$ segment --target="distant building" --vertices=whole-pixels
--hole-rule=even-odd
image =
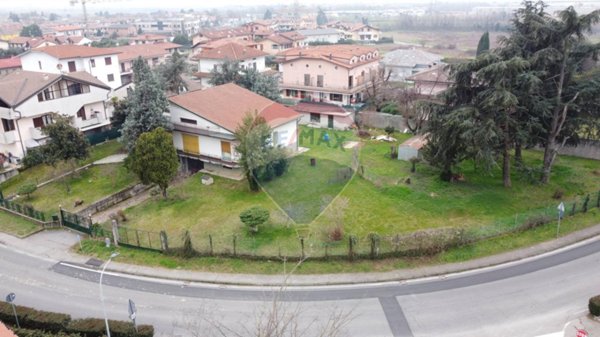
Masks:
[[[200,44],[204,44],[212,41],[229,38],[233,38],[237,40],[250,41],[252,40],[252,33],[245,27],[238,27],[234,28],[227,28],[215,30],[204,30],[194,35],[192,39],[192,43],[194,47]]]
[[[261,40],[256,42],[258,49],[272,55],[274,55],[282,51],[293,48],[301,47],[306,45],[305,40],[305,36],[298,32],[294,31],[288,32],[283,32],[270,35],[265,38]]]
[[[169,38],[168,37],[164,35],[150,34],[144,34],[135,36],[129,38],[130,44],[134,45],[149,44],[164,43],[169,42]]]
[[[192,35],[198,33],[200,30],[200,21],[195,19],[181,18],[162,18],[164,19],[148,20],[141,20],[134,23],[137,30],[141,29],[144,33],[159,34],[165,34],[174,35],[181,34]]]
[[[325,45],[292,49],[279,53],[276,60],[279,64],[279,70],[281,74],[280,88],[282,92],[282,97],[295,100],[301,100],[330,103],[338,105],[347,105],[362,102],[367,88],[371,86],[373,77],[377,74],[379,67],[379,53],[377,48],[359,45]]]
[[[356,23],[347,23],[338,21],[336,22],[328,23],[326,27],[341,29],[344,33],[344,39],[367,42],[372,41],[378,41],[381,37],[381,31],[377,28],[368,24]]]
[[[7,74],[21,69],[21,61],[19,57],[12,57],[10,58],[0,59],[0,76],[5,75]]]
[[[416,49],[396,49],[385,54],[382,60],[382,64],[384,64],[387,70],[391,71],[390,81],[403,81],[408,77],[422,71],[427,70],[434,66],[441,64],[443,56]]]
[[[133,81],[133,61],[139,57],[143,58],[152,69],[160,64],[164,64],[169,56],[178,51],[181,45],[176,44],[168,42],[170,43],[143,44],[122,46],[111,48],[113,50],[119,52],[118,57],[120,64],[120,72],[122,84],[127,84]]]
[[[23,70],[60,74],[65,73],[84,71],[92,75],[113,89],[119,88],[122,84],[121,80],[119,63],[118,52],[110,48],[98,48],[85,46],[69,45],[61,45],[29,50],[20,56]]]
[[[319,43],[320,42],[335,44],[339,42],[339,40],[344,38],[344,34],[343,32],[333,28],[328,28],[324,29],[315,29],[299,30],[298,33],[302,34],[305,38],[305,43],[308,44],[315,42]]]
[[[54,27],[55,35],[58,36],[84,36],[84,28],[80,26],[68,25],[64,25],[66,26],[62,26]]]
[[[110,114],[105,104],[108,95],[111,91],[110,87],[98,80],[88,73],[82,71],[65,74],[25,71],[15,71],[3,77],[0,83],[0,118],[2,125],[0,129],[0,152],[9,157],[23,158],[28,149],[44,143],[46,136],[41,132],[42,127],[51,123],[53,113],[69,116],[74,126],[85,132],[91,132],[110,124]]]
[[[413,81],[415,90],[419,94],[425,96],[435,96],[445,91],[453,83],[449,77],[449,74],[446,65],[439,65],[429,69],[407,77],[407,81]]]
[[[232,42],[215,48],[209,49],[204,49],[199,53],[195,55],[192,59],[198,62],[198,71],[195,75],[200,78],[203,86],[210,86],[209,82],[211,75],[211,71],[218,68],[227,60],[239,62],[242,69],[254,69],[260,72],[267,70],[265,63],[265,58],[268,54],[257,49],[248,47]]]

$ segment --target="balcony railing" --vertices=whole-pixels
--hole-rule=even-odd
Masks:
[[[77,124],[79,128],[84,129],[82,128],[87,128],[101,123],[102,122],[100,119],[97,114],[93,114],[93,115],[85,120],[80,119],[82,118],[77,118]]]
[[[7,131],[9,132],[4,132],[0,133],[0,144],[11,144],[16,142],[17,140],[17,135],[16,131]]]
[[[31,127],[29,128],[31,137],[36,140],[43,139],[47,137],[48,136],[44,135],[41,128]]]
[[[295,81],[291,81],[287,82],[283,81],[280,82],[280,89],[294,89],[303,90],[318,91],[338,93],[348,94],[352,94],[363,90],[372,86],[372,81],[358,81],[351,86],[330,85],[326,83],[321,83],[317,81],[308,81],[299,80]]]

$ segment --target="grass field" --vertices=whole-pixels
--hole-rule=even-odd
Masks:
[[[201,250],[206,251],[208,244],[208,234],[212,235],[216,251],[231,251],[235,234],[239,253],[275,255],[279,254],[298,255],[300,250],[299,237],[305,237],[306,249],[316,255],[324,255],[324,248],[340,254],[346,248],[343,242],[324,245],[331,231],[333,219],[341,217],[344,235],[355,235],[362,243],[372,231],[385,238],[429,228],[450,227],[470,228],[481,233],[502,232],[521,224],[534,215],[546,214],[552,216],[558,201],[551,197],[556,190],[564,190],[564,201],[580,200],[589,192],[595,202],[599,187],[598,176],[593,173],[600,171],[600,161],[566,157],[560,157],[555,164],[551,183],[545,186],[535,183],[513,171],[513,188],[503,188],[500,169],[485,174],[468,161],[459,166],[466,181],[453,183],[441,182],[437,170],[425,164],[418,164],[416,173],[410,173],[411,163],[388,158],[392,144],[373,140],[360,140],[360,164],[364,173],[349,180],[337,180],[338,169],[351,166],[354,151],[321,143],[322,130],[314,130],[314,138],[305,137],[300,145],[310,150],[292,159],[288,173],[264,184],[264,192],[252,193],[247,190],[247,183],[216,178],[214,186],[201,185],[199,176],[194,176],[171,190],[172,197],[167,201],[158,197],[126,210],[129,219],[126,225],[153,231],[166,230],[176,242],[181,242],[178,237],[183,229],[189,229]],[[257,205],[265,207],[271,212],[271,220],[255,235],[248,234],[239,219],[239,213],[245,209]],[[525,151],[523,160],[532,167],[541,165],[541,152]],[[330,139],[359,140],[349,131],[338,134],[330,130]],[[316,158],[317,166],[309,166],[310,158]],[[401,142],[410,136],[395,134]],[[348,204],[345,209],[339,205],[346,200]]]
[[[23,237],[33,233],[40,230],[40,226],[32,222],[26,220],[18,216],[15,216],[7,212],[0,210],[0,232],[7,233],[19,237]]]
[[[49,180],[73,169],[71,165],[67,163],[61,162],[54,167],[42,164],[23,171],[18,175],[0,184],[0,188],[3,192],[5,196],[15,194],[19,187],[25,183],[25,182],[38,184]],[[123,149],[122,144],[115,140],[114,140],[99,144],[90,148],[90,156],[85,160],[80,162],[77,166],[82,166],[113,154],[120,153]]]

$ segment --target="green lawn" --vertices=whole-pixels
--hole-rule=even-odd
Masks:
[[[40,229],[40,226],[32,222],[28,221],[21,217],[13,215],[7,212],[0,210],[0,232],[7,233],[19,237],[23,237],[28,235]]]
[[[517,172],[513,172],[513,187],[509,189],[503,187],[499,168],[488,174],[478,169],[469,161],[459,167],[465,178],[463,182],[447,183],[439,179],[437,170],[423,163],[417,164],[417,172],[411,173],[411,163],[390,158],[390,147],[398,145],[369,139],[360,140],[350,131],[342,132],[314,129],[312,138],[306,135],[300,139],[300,146],[310,150],[293,158],[288,173],[263,184],[265,192],[253,193],[248,191],[247,183],[215,178],[215,185],[203,186],[198,175],[170,189],[171,197],[164,201],[159,196],[127,210],[128,226],[154,231],[167,230],[172,245],[181,245],[180,232],[189,228],[198,250],[207,251],[211,234],[215,252],[232,252],[235,235],[237,253],[243,254],[300,255],[300,237],[305,237],[305,252],[314,256],[323,256],[325,252],[343,254],[347,240],[325,244],[335,222],[341,223],[345,237],[352,234],[358,238],[360,252],[368,251],[367,238],[371,232],[381,235],[382,247],[388,249],[392,237],[430,228],[453,227],[467,228],[478,236],[504,232],[522,224],[530,217],[540,215],[554,216],[558,201],[551,197],[558,188],[564,191],[563,200],[570,206],[570,202],[581,199],[589,192],[594,203],[599,189],[597,173],[600,169],[600,161],[559,156],[553,170],[552,181],[549,185],[539,185]],[[239,220],[239,213],[245,209],[257,205],[265,207],[271,212],[271,220],[254,235],[250,235]],[[360,173],[350,178],[337,179],[339,170],[353,165],[355,151],[334,146],[340,138],[360,142],[359,161]],[[533,151],[524,151],[524,161],[531,166],[540,166],[542,153]],[[322,142],[323,131],[330,135],[330,144]],[[394,134],[400,143],[410,135]],[[310,166],[310,158],[316,158],[317,166]]]
[[[26,182],[32,182],[38,184],[53,178],[69,171],[73,168],[70,164],[62,162],[53,167],[48,165],[39,165],[20,172],[20,174],[0,184],[0,188],[6,196],[16,193],[19,187]],[[79,167],[97,160],[122,151],[124,147],[117,140],[110,141],[99,144],[90,148],[90,156],[85,160],[78,163]]]
[[[116,192],[128,186],[136,183],[137,178],[126,170],[123,164],[110,164],[106,165],[96,165],[80,171],[77,174],[57,180],[38,189],[32,194],[30,199],[22,197],[14,201],[23,204],[30,204],[36,209],[44,212],[48,215],[57,214],[59,205],[65,209],[71,211],[77,211],[88,206],[91,203]],[[82,200],[85,202],[80,206],[74,207],[75,200]]]

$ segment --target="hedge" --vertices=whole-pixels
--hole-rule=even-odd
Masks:
[[[73,334],[62,332],[47,332],[39,330],[36,330],[24,329],[15,328],[11,330],[18,336],[21,337],[81,337],[81,335],[77,334]]]
[[[16,310],[21,328],[26,329],[41,330],[39,337],[45,337],[43,330],[51,335],[55,335],[61,333],[66,336],[70,334],[83,337],[103,337],[106,331],[104,320],[93,318],[72,320],[70,315],[37,310],[32,308],[21,306],[16,306]],[[109,320],[109,324],[111,332],[111,336],[118,337],[152,337],[154,334],[154,328],[150,325],[139,325],[137,334],[132,323],[127,321],[121,321]],[[0,321],[12,326],[16,326],[15,318],[12,307],[9,303],[4,302],[0,302]],[[26,336],[37,337],[39,336],[34,334]]]
[[[66,329],[72,333],[78,333],[83,336],[90,337],[103,337],[106,331],[104,319],[86,318],[88,319],[79,319],[71,321]],[[154,327],[147,325],[139,325],[137,334],[131,322],[109,320],[109,324],[111,335],[113,337],[152,337],[154,334]]]
[[[588,307],[590,312],[593,316],[600,316],[600,294],[589,299]]]

